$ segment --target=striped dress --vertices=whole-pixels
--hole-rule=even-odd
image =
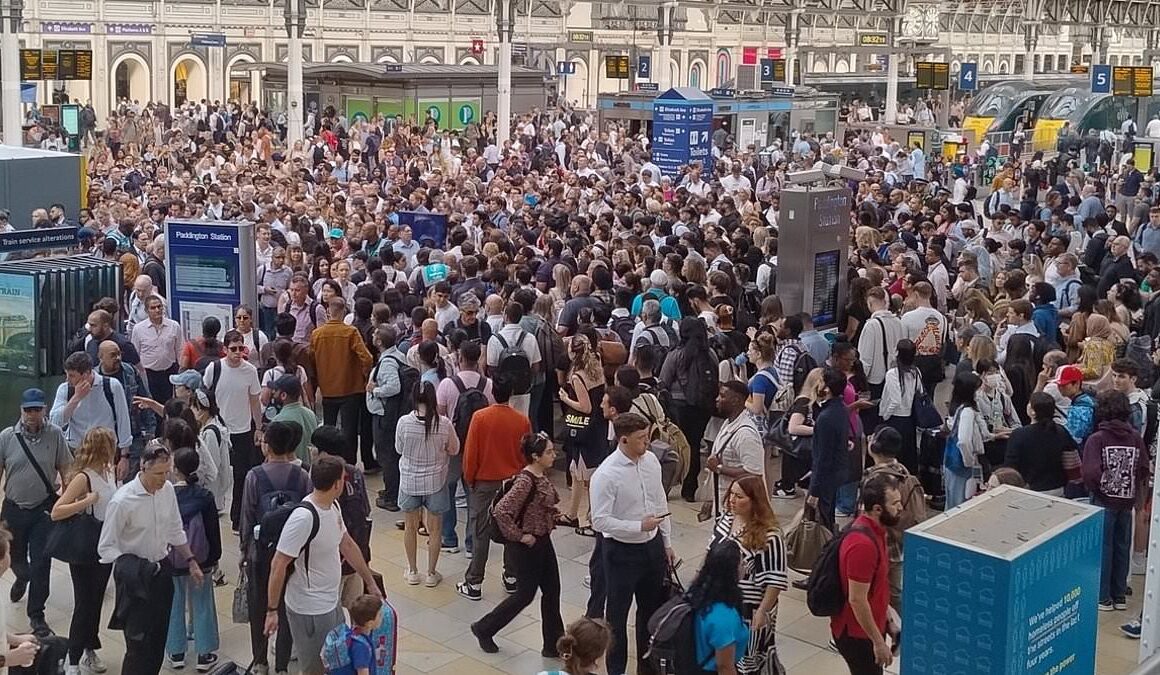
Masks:
[[[742,674],[780,675],[785,672],[776,655],[775,638],[777,603],[770,609],[768,622],[760,629],[752,630],[752,616],[761,603],[766,589],[772,587],[784,592],[788,587],[786,551],[782,532],[778,528],[768,532],[765,547],[753,551],[744,546],[738,537],[731,534],[734,515],[727,513],[718,518],[709,547],[725,541],[734,541],[741,551],[743,560],[743,574],[739,584],[742,592],[744,610],[743,615],[751,629],[749,645],[745,656],[737,665],[737,673]]]

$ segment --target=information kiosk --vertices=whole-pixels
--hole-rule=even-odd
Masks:
[[[779,224],[777,293],[787,314],[810,312],[817,330],[837,327],[838,313],[846,300],[851,192],[844,186],[789,186],[781,192]]]
[[[224,222],[168,220],[165,227],[165,251],[167,266],[170,316],[181,324],[186,339],[200,337],[203,318],[215,315],[221,322],[223,332],[233,328],[234,308],[243,304],[255,308],[257,299],[256,258],[253,225],[247,222]]]
[[[1037,673],[1088,675],[1096,672],[1097,605],[1099,592],[1104,518],[1101,508],[1005,485],[968,500],[964,505],[905,531],[904,542],[901,672],[910,675],[1019,675]]]

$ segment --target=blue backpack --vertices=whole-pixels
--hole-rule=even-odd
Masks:
[[[943,464],[946,469],[952,473],[958,475],[969,475],[971,472],[964,464],[961,450],[959,445],[958,434],[959,423],[961,418],[961,408],[955,414],[953,420],[952,427],[945,446]]]
[[[355,634],[351,627],[344,622],[329,631],[325,638],[321,652],[321,659],[326,673],[341,673],[352,666],[351,650],[354,640],[358,639],[364,641],[370,648],[370,642],[367,636]]]

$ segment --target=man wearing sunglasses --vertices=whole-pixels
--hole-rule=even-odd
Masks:
[[[230,330],[225,334],[223,341],[227,350],[226,357],[209,363],[206,367],[203,380],[208,390],[215,395],[223,419],[230,434],[231,448],[230,452],[234,478],[233,497],[230,514],[233,532],[238,532],[243,487],[246,475],[250,469],[261,463],[260,445],[263,414],[259,399],[261,388],[256,367],[246,359],[247,348],[242,334],[236,330]]]
[[[124,628],[126,651],[121,673],[158,673],[161,668],[173,597],[173,560],[186,561],[194,585],[204,583],[204,576],[190,547],[184,530],[174,487],[168,480],[172,463],[169,449],[155,441],[142,452],[140,474],[118,489],[109,502],[98,545],[98,553],[103,564],[115,564],[113,576],[117,594],[116,610],[110,626]]]

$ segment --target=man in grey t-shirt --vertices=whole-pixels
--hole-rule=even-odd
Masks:
[[[45,395],[40,389],[28,389],[22,395],[20,421],[0,432],[0,475],[6,478],[4,485],[5,496],[0,515],[12,533],[11,554],[13,571],[16,577],[10,596],[12,602],[18,602],[29,589],[27,612],[33,632],[41,637],[53,634],[43,616],[48,596],[51,560],[45,552],[47,534],[51,523],[49,514],[58,489],[73,458],[61,429],[45,419]]]

